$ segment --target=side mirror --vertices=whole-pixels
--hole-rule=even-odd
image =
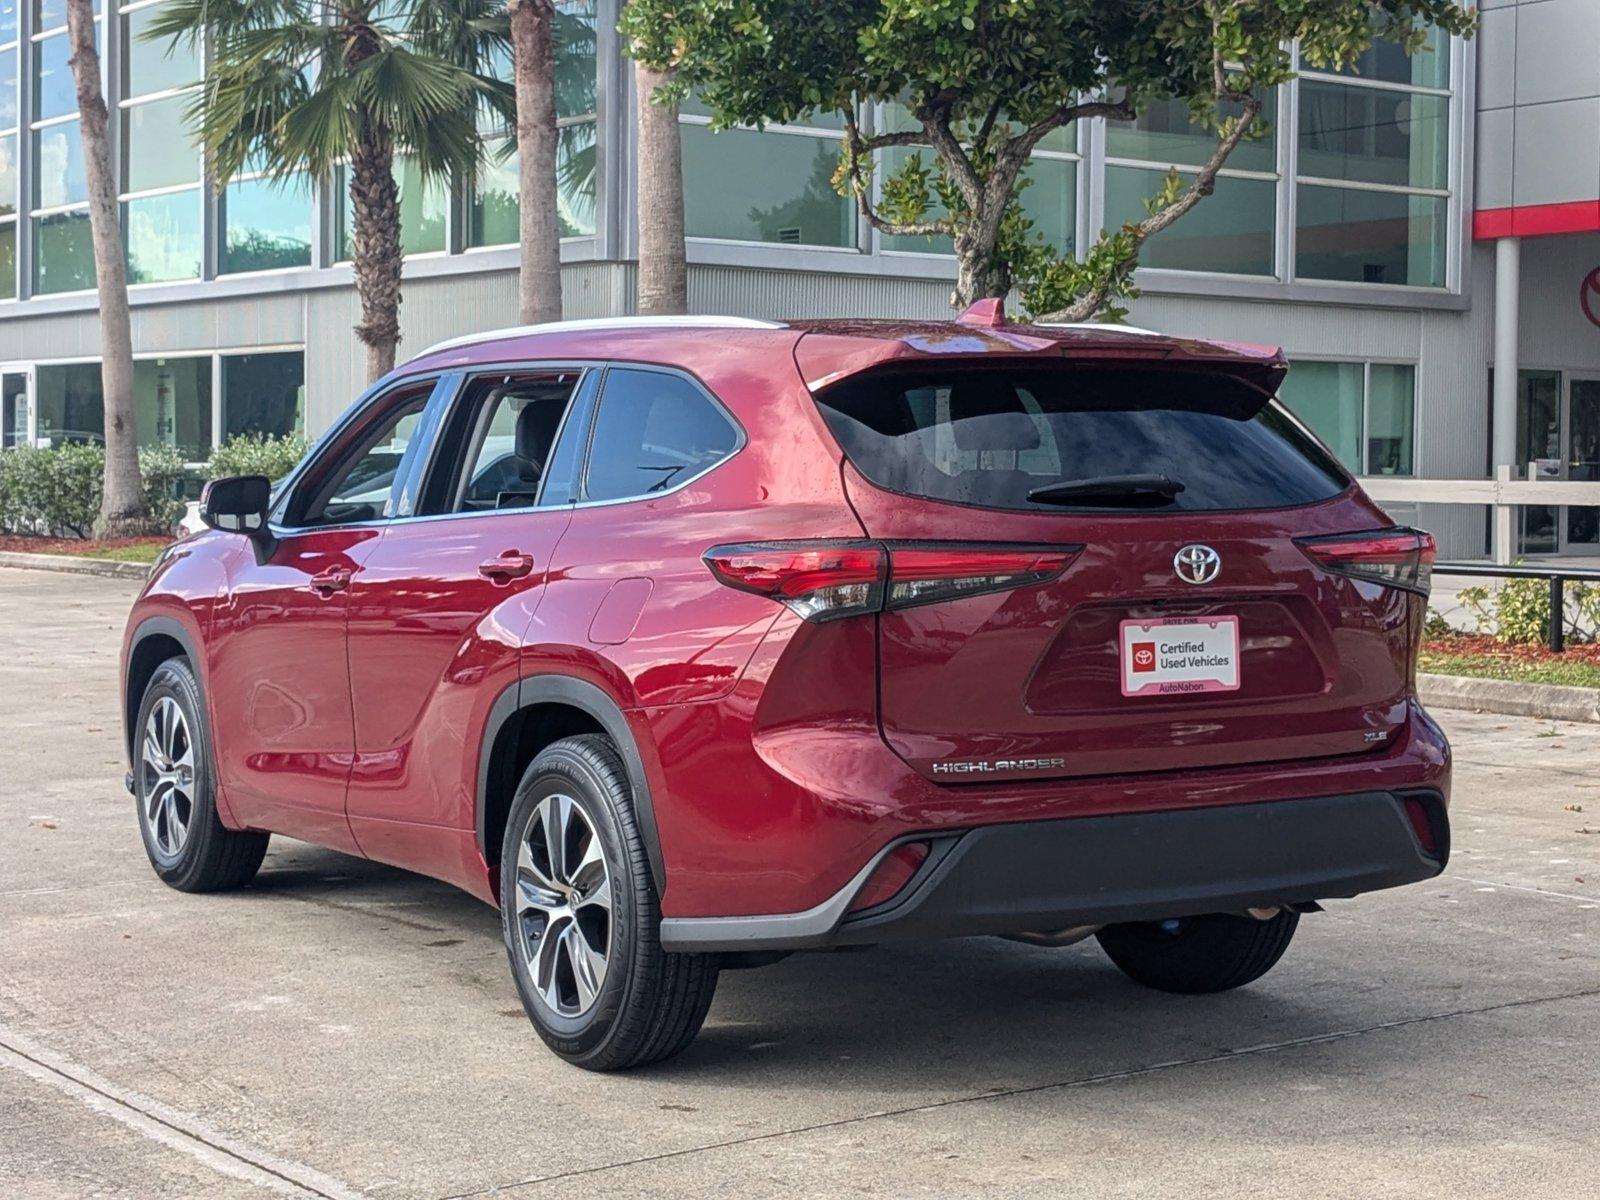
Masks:
[[[257,546],[258,558],[270,553],[273,541],[268,521],[268,511],[271,499],[271,482],[266,476],[253,475],[223,478],[208,482],[202,492],[199,505],[199,518],[206,526],[220,531],[238,533],[250,538]]]

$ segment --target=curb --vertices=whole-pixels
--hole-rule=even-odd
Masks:
[[[0,567],[29,569],[142,581],[149,576],[151,567],[145,564],[81,558],[72,556],[21,552],[0,551]]]
[[[1510,715],[1579,722],[1600,723],[1600,690],[1591,688],[1419,673],[1418,694],[1426,706],[1433,707],[1467,709]]]

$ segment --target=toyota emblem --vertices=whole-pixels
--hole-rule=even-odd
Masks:
[[[1221,561],[1219,554],[1211,547],[1201,544],[1191,544],[1180,549],[1174,557],[1173,564],[1175,572],[1179,578],[1193,585],[1203,585],[1215,579],[1220,571]]]

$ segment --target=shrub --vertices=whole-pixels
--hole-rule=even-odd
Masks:
[[[309,442],[301,436],[272,437],[258,434],[238,434],[213,450],[204,471],[207,480],[240,475],[263,475],[275,482],[290,473],[309,450]]]
[[[48,449],[22,447],[0,453],[0,531],[34,535],[88,538],[100,511],[106,452],[96,445],[68,444]],[[146,508],[153,526],[163,533],[170,530],[182,511],[183,503],[176,498],[184,471],[182,454],[170,447],[153,447],[140,450],[140,465]]]
[[[1494,591],[1481,585],[1462,589],[1457,598],[1473,615],[1479,633],[1493,632],[1500,640],[1514,644],[1538,644],[1548,640],[1551,617],[1549,581],[1542,579],[1507,579]],[[1570,581],[1566,586],[1563,618],[1567,640],[1575,642],[1592,642],[1600,630],[1600,585]]]

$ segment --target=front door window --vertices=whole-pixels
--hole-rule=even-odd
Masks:
[[[1575,379],[1570,380],[1569,403],[1569,433],[1566,466],[1567,478],[1573,481],[1600,482],[1600,379]],[[1573,550],[1592,550],[1600,545],[1600,506],[1572,506],[1567,509],[1567,542]]]
[[[23,372],[9,373],[0,374],[0,448],[9,449],[28,445],[29,398],[28,376]]]

